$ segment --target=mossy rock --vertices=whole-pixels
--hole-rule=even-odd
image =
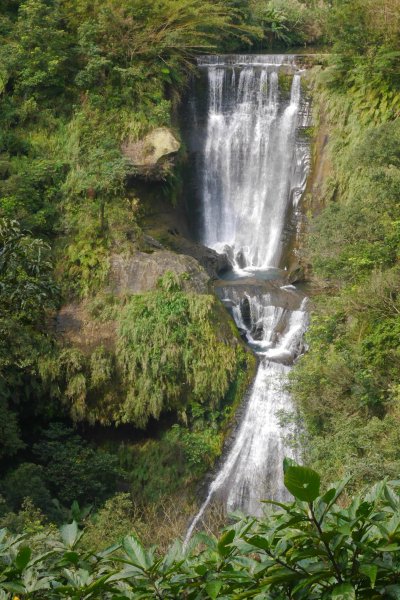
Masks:
[[[128,139],[122,144],[122,152],[132,166],[132,170],[133,174],[156,180],[165,178],[170,171],[173,165],[170,158],[180,150],[181,144],[170,129],[166,127],[161,127],[153,130],[140,140],[136,141]]]

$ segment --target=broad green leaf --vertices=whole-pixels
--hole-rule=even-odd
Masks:
[[[295,586],[292,591],[294,598],[296,592],[308,587],[317,582],[322,581],[331,575],[330,570],[324,570],[312,576],[306,577]]]
[[[60,528],[61,537],[65,545],[70,548],[74,548],[73,547],[80,537],[79,532],[78,526],[75,520],[71,524],[65,525]]]
[[[250,538],[246,538],[246,541],[251,545],[256,547],[257,548],[265,550],[269,550],[270,546],[270,544],[266,538],[259,536],[254,536]]]
[[[399,509],[400,504],[400,500],[398,496],[392,489],[389,485],[385,485],[384,490],[384,495],[386,500],[393,510],[398,511]]]
[[[336,492],[336,488],[332,488],[326,492],[322,497],[321,499],[324,503],[328,504],[335,498]]]
[[[380,499],[386,486],[386,482],[382,481],[374,485],[366,496],[365,499],[368,503],[369,502],[373,503],[379,499]]]
[[[332,593],[332,600],[356,600],[356,597],[354,587],[349,583],[344,583],[335,587]]]
[[[147,553],[142,545],[138,539],[134,535],[130,535],[125,537],[123,541],[123,547],[126,553],[133,563],[139,566],[145,570],[149,568],[150,564],[149,558]]]
[[[289,466],[286,470],[284,478],[284,483],[289,492],[296,498],[302,501],[311,502],[318,497],[320,489],[320,476],[312,469],[306,467],[294,466]]]
[[[174,562],[178,561],[178,560],[182,559],[182,544],[180,541],[176,540],[170,547],[163,560],[163,564],[164,568],[168,568],[172,566]]]
[[[387,525],[387,527],[390,537],[393,539],[396,533],[397,533],[400,526],[400,513],[396,512],[392,517]]]
[[[63,560],[68,563],[70,563],[77,564],[79,561],[79,555],[77,552],[69,551],[71,552],[66,552],[63,557]]]
[[[117,581],[121,581],[125,579],[131,579],[138,576],[139,573],[142,574],[142,572],[138,567],[132,566],[130,565],[122,570],[110,575],[108,581],[111,582]]]
[[[74,500],[71,507],[71,513],[74,520],[78,522],[80,520],[81,514],[79,503],[75,500]]]
[[[16,557],[15,562],[17,569],[20,571],[24,570],[27,565],[28,564],[31,557],[32,552],[30,548],[26,546],[21,548],[20,548]]]
[[[283,470],[285,474],[288,468],[288,467],[297,466],[299,465],[292,459],[288,457],[285,457],[283,460]]]
[[[231,550],[230,545],[234,539],[235,537],[235,531],[232,529],[223,533],[223,534],[218,542],[217,548],[219,553],[223,556],[227,556]]]
[[[362,502],[358,508],[357,507],[356,516],[359,517],[365,517],[370,513],[373,508],[372,504],[368,502]]]
[[[370,579],[371,587],[374,588],[378,571],[378,567],[376,565],[372,564],[362,564],[360,567],[360,572],[365,575]]]
[[[100,577],[94,581],[89,585],[87,587],[85,591],[87,593],[103,588],[103,590],[106,586],[105,587],[106,581],[110,579],[111,574],[107,574]]]
[[[216,600],[222,587],[223,583],[220,581],[211,581],[206,584],[205,588],[208,595],[212,600]]]
[[[395,552],[399,550],[399,544],[395,543],[391,544],[390,544],[378,547],[378,551],[383,552]]]
[[[289,583],[295,581],[296,583],[299,579],[299,573],[295,573],[288,569],[284,568],[280,568],[279,571],[272,575],[267,577],[261,581],[262,585],[268,585],[280,583]]]
[[[26,590],[25,586],[21,583],[16,581],[12,581],[10,582],[2,583],[1,586],[6,590],[10,592],[12,592],[16,594],[25,594]]]
[[[118,549],[121,547],[121,543],[116,543],[118,544],[115,544],[106,548],[106,549],[102,551],[97,553],[97,556],[104,558],[113,553]]]
[[[204,576],[207,572],[208,570],[205,564],[199,564],[194,567],[195,572],[202,576]]]

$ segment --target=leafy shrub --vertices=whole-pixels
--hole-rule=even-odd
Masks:
[[[36,159],[24,156],[15,158],[8,163],[9,167],[6,179],[0,181],[0,214],[5,217],[17,219],[24,227],[40,233],[50,233],[57,219],[57,204],[61,198],[61,186],[64,176],[64,166],[61,162],[42,158]]]
[[[13,536],[5,530],[0,531],[0,588],[5,599],[10,591],[26,595],[33,600],[45,597],[51,599],[78,597],[90,599],[101,598],[151,598],[201,600],[215,599],[238,600],[248,598],[311,600],[396,598],[399,592],[398,573],[400,558],[399,512],[400,508],[399,482],[381,482],[362,496],[353,497],[344,507],[341,497],[345,489],[346,480],[320,494],[320,476],[313,470],[290,463],[285,464],[285,485],[295,498],[292,502],[279,504],[276,510],[260,519],[248,517],[228,526],[219,537],[197,534],[186,547],[177,540],[165,555],[158,555],[153,548],[147,550],[135,535],[127,535],[120,543],[101,552],[95,552],[82,548],[82,535],[76,522],[61,528],[60,537],[47,540],[48,552],[41,556],[34,552],[25,536]]]
[[[204,430],[196,431],[182,425],[175,424],[162,434],[159,439],[150,439],[134,445],[121,445],[118,453],[120,464],[123,468],[130,482],[130,486],[133,497],[143,505],[151,504],[172,496],[176,493],[177,488],[185,490],[185,495],[192,497],[194,490],[194,486],[214,465],[216,459],[222,451],[223,435],[220,423],[213,428],[205,426]]]
[[[399,416],[397,391],[399,367],[398,339],[399,335],[399,280],[398,259],[400,246],[399,227],[400,173],[398,156],[400,151],[400,122],[393,119],[394,115],[389,104],[370,119],[360,120],[360,104],[354,101],[354,89],[346,87],[346,76],[336,87],[320,78],[315,100],[330,137],[328,152],[331,162],[330,180],[325,185],[322,199],[325,206],[318,216],[311,220],[306,252],[307,260],[313,265],[316,282],[323,284],[315,299],[312,323],[307,336],[310,351],[298,361],[292,374],[292,391],[299,404],[308,433],[305,444],[308,462],[330,479],[346,472],[353,472],[352,489],[360,489],[365,482],[375,482],[382,473],[394,478],[400,467],[400,456],[397,450]],[[370,55],[356,59],[347,51],[334,61],[345,68],[345,62],[354,60],[366,70],[371,68]],[[359,88],[366,105],[370,102],[368,85]],[[395,79],[387,84],[394,91],[397,84]],[[364,11],[363,3],[356,3],[359,10]],[[373,76],[374,84],[380,89],[380,84]]]
[[[325,26],[327,10],[324,3],[315,4],[311,7],[300,0],[250,0],[250,12],[252,21],[261,27],[264,38],[262,44],[269,48],[286,46],[290,47],[320,42],[325,32]]]
[[[52,277],[52,265],[49,254],[50,247],[40,239],[34,238],[28,233],[23,232],[18,222],[5,219],[0,219],[0,242],[2,249],[0,260],[0,292],[3,311],[7,311],[24,318],[29,322],[33,322],[43,315],[45,309],[55,307],[58,289]]]
[[[51,496],[46,485],[46,478],[44,470],[42,466],[31,463],[22,463],[19,467],[10,473],[1,483],[1,488],[5,498],[10,508],[14,511],[18,511],[21,507],[25,499],[29,498],[35,506],[46,512],[51,511],[52,507]]]
[[[225,330],[226,317],[220,318],[221,307],[213,296],[185,293],[164,280],[164,289],[132,297],[122,312],[119,325],[117,355],[128,391],[123,406],[123,421],[132,422],[143,428],[151,417],[158,418],[163,411],[180,410],[190,401],[196,401],[214,407],[223,399],[236,375],[243,353],[239,344],[231,346],[234,336]]]
[[[52,495],[60,500],[64,506],[70,506],[74,500],[84,504],[100,502],[109,496],[115,490],[117,479],[120,475],[117,465],[117,458],[104,451],[95,449],[90,446],[78,435],[70,429],[54,424],[47,430],[43,432],[42,440],[34,445],[34,451],[39,461],[43,466],[44,479]]]
[[[41,403],[25,404],[25,400],[32,398],[41,386],[41,379],[38,372],[39,357],[51,354],[52,350],[51,337],[44,332],[44,322],[47,315],[58,305],[59,291],[52,273],[53,268],[49,245],[40,239],[23,230],[17,222],[6,219],[0,219],[0,302],[1,306],[0,325],[0,404],[2,416],[2,424],[0,438],[0,456],[15,454],[24,445],[20,438],[18,418],[22,406],[27,415],[32,414],[42,408]]]
[[[86,525],[84,538],[82,540],[84,547],[90,551],[100,551],[105,547],[111,546],[118,543],[130,532],[137,533],[141,526],[140,518],[140,514],[132,502],[130,494],[126,493],[119,493],[107,500],[104,505],[91,519]]]
[[[400,121],[389,124],[385,124],[359,132],[353,130],[352,136],[345,145],[340,134],[335,138],[334,150],[338,152],[335,162],[338,188],[340,193],[340,202],[330,202],[325,210],[313,222],[308,244],[310,249],[309,258],[319,276],[336,281],[348,281],[356,280],[376,268],[388,268],[396,262],[400,245],[399,229],[400,173],[398,162],[398,157],[400,150]]]

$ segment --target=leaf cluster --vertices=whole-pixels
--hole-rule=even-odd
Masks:
[[[0,588],[5,599],[10,592],[23,594],[32,600],[43,597],[54,599],[64,598],[143,599],[147,598],[172,599],[177,598],[235,600],[245,599],[342,600],[397,598],[399,591],[398,579],[400,555],[399,483],[383,481],[372,488],[364,495],[354,497],[345,506],[339,501],[346,484],[345,480],[321,495],[319,475],[314,471],[287,461],[285,465],[285,486],[296,496],[292,502],[280,504],[275,511],[259,519],[250,518],[238,519],[221,533],[219,538],[199,533],[185,547],[177,540],[166,554],[159,555],[154,548],[146,549],[135,535],[128,535],[117,544],[103,551],[94,553],[81,547],[82,532],[76,522],[61,527],[59,538],[47,540],[45,553],[37,557],[25,536],[13,536],[2,529],[0,552]]]

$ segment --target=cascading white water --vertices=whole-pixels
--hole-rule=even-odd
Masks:
[[[288,373],[296,357],[303,351],[303,335],[308,323],[307,298],[303,299],[295,311],[271,304],[272,299],[268,295],[258,296],[246,296],[245,301],[250,310],[250,327],[245,324],[242,313],[243,301],[234,303],[233,314],[238,325],[245,328],[247,341],[259,355],[261,360],[246,409],[235,440],[225,462],[213,483],[215,492],[223,484],[228,510],[240,509],[250,514],[258,514],[262,511],[260,502],[267,490],[268,497],[280,501],[288,498],[282,484],[282,463],[285,456],[294,457],[292,448],[287,445],[285,437],[291,433],[290,428],[282,428],[279,423],[279,412],[293,409],[289,395],[285,388]],[[283,297],[291,292],[283,292]]]
[[[287,500],[288,496],[283,485],[283,457],[295,458],[293,449],[286,441],[294,433],[289,426],[282,427],[279,418],[282,412],[291,412],[293,408],[290,396],[286,389],[287,376],[295,359],[303,350],[303,336],[308,324],[307,298],[296,297],[300,303],[296,311],[271,304],[272,298],[268,295],[256,296],[245,296],[245,302],[250,310],[250,324],[246,324],[243,314],[243,301],[233,288],[225,290],[223,300],[228,301],[238,327],[245,332],[248,343],[260,357],[260,362],[245,411],[233,443],[219,471],[209,488],[207,497],[188,530],[186,539],[189,539],[213,497],[217,496],[225,501],[228,511],[239,509],[248,514],[259,515],[262,511],[261,500],[267,497],[279,501]],[[282,299],[294,292],[280,288]]]
[[[271,267],[280,267],[285,243],[285,230],[288,212],[295,210],[304,190],[309,166],[309,150],[298,134],[300,128],[307,124],[301,91],[300,74],[295,68],[295,58],[282,56],[230,56],[221,57],[201,57],[200,64],[208,71],[208,113],[202,158],[201,192],[203,211],[203,243],[230,256],[236,278],[253,275],[263,280]],[[218,289],[248,343],[259,358],[259,366],[236,436],[219,470],[209,488],[207,497],[187,532],[186,541],[190,538],[212,498],[216,496],[226,503],[228,511],[239,509],[250,514],[260,514],[262,510],[261,500],[266,497],[280,501],[288,498],[283,483],[282,461],[285,456],[294,456],[286,438],[295,432],[280,426],[279,414],[294,409],[286,388],[287,376],[295,359],[303,350],[303,336],[308,323],[307,300],[295,287],[268,283],[259,283],[271,291],[251,293],[242,280],[239,286],[233,282]],[[283,63],[293,69],[290,93],[286,97],[279,85],[279,69]]]
[[[203,180],[203,242],[218,251],[229,250],[234,263],[237,267],[260,269],[279,266],[282,253],[285,220],[290,203],[294,197],[298,198],[304,188],[304,163],[309,160],[296,136],[301,108],[301,74],[296,72],[292,77],[291,91],[287,98],[279,85],[279,68],[285,57],[277,56],[262,65],[259,57],[241,67],[219,62],[207,67],[209,92],[208,120],[204,153]]]

